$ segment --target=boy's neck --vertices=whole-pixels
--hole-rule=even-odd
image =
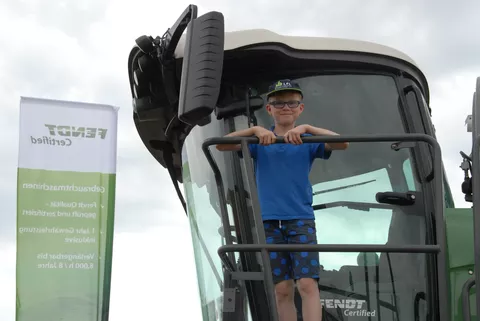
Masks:
[[[275,124],[274,128],[273,130],[275,134],[279,136],[283,136],[290,130],[294,128],[295,128],[295,124],[287,125],[283,125]]]

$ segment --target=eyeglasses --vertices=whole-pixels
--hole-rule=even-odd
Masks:
[[[287,102],[281,101],[273,101],[268,103],[268,104],[273,106],[274,108],[279,109],[283,108],[286,104],[289,108],[293,109],[298,107],[301,103],[301,101],[296,100],[293,100],[289,101],[285,101]]]

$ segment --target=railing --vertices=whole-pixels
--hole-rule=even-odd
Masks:
[[[245,159],[246,181],[250,191],[254,221],[257,234],[256,244],[233,244],[229,242],[218,249],[219,255],[227,270],[231,272],[233,277],[246,280],[263,280],[272,321],[278,321],[273,279],[269,259],[269,251],[276,251],[337,252],[355,252],[359,251],[366,252],[431,253],[437,254],[437,267],[438,275],[432,287],[438,289],[438,314],[433,310],[432,320],[446,321],[449,317],[448,282],[446,267],[446,245],[443,206],[443,192],[442,188],[443,176],[440,146],[436,140],[430,136],[424,134],[376,135],[314,136],[301,138],[304,143],[357,142],[425,142],[433,146],[433,166],[435,199],[434,203],[435,233],[438,243],[434,245],[410,245],[400,246],[378,245],[333,244],[325,245],[289,245],[267,244],[265,238],[259,204],[251,156],[247,144],[258,144],[258,138],[226,137],[208,139],[203,143],[202,147],[207,159],[213,170],[218,189],[222,216],[227,214],[223,183],[220,171],[209,149],[210,145],[227,144],[241,144],[241,150]],[[226,255],[233,252],[260,252],[264,272],[250,272],[236,271],[234,262]],[[432,292],[428,291],[428,305],[432,304],[437,299],[432,297]],[[230,234],[229,224],[224,224],[224,235]],[[275,143],[284,143],[283,137],[278,137]]]
[[[461,300],[462,298],[462,303],[463,321],[471,321],[470,308],[470,290],[475,284],[475,276],[474,276],[470,278],[464,283],[461,294],[462,294]]]

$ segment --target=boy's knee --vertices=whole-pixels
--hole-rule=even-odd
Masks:
[[[317,279],[309,278],[301,278],[297,280],[297,287],[299,292],[302,297],[315,295],[319,292]]]
[[[275,290],[276,296],[278,301],[284,301],[293,300],[294,294],[294,285],[293,280],[284,280],[286,281],[282,281],[277,284],[276,283]]]

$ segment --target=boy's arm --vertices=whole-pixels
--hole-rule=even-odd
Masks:
[[[314,136],[332,136],[339,135],[339,134],[329,130],[312,126],[310,125],[305,125],[306,129],[306,132]],[[335,143],[331,142],[332,143],[325,143],[325,149],[328,150],[343,150],[347,148],[348,148],[349,144],[348,142],[339,142]]]
[[[255,127],[251,127],[246,129],[233,132],[229,134],[225,135],[225,137],[247,137],[255,135]],[[241,145],[239,144],[218,144],[220,145],[216,145],[217,150],[222,151],[237,151],[241,150]]]

